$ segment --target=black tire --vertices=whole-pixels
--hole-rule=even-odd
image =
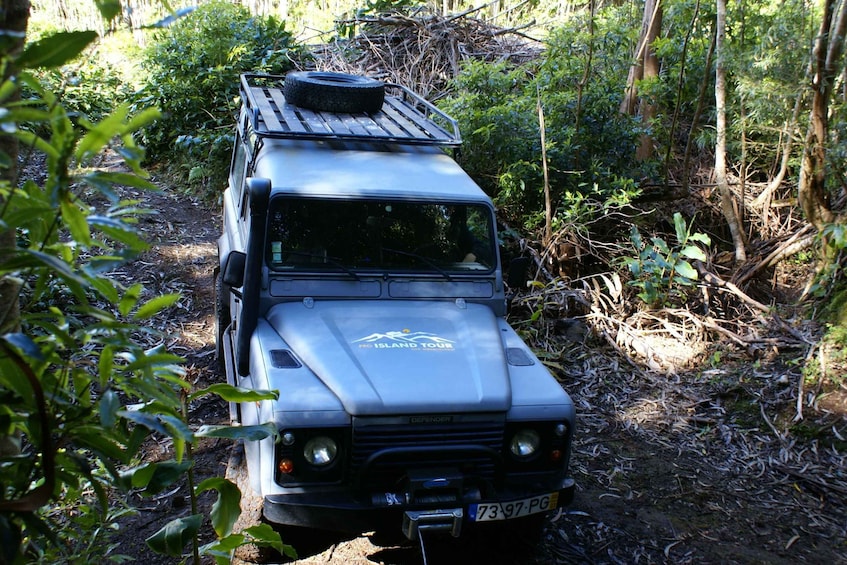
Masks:
[[[215,355],[217,367],[220,375],[225,377],[225,362],[223,348],[224,330],[230,325],[231,317],[228,300],[225,291],[223,280],[223,275],[218,268],[214,270],[215,285],[214,289],[215,297]]]
[[[381,109],[384,99],[384,82],[363,76],[340,73],[309,71],[287,73],[285,77],[283,91],[287,103],[312,110],[344,113],[376,113]]]
[[[263,497],[251,489],[249,480],[243,443],[239,441],[232,446],[225,473],[225,477],[237,486],[241,492],[241,513],[233,527],[233,532],[238,533],[247,528],[261,524],[262,520]],[[272,549],[251,544],[247,544],[236,548],[233,553],[233,563],[247,564],[254,563],[266,563],[278,556]]]

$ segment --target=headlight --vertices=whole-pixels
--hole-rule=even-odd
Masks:
[[[307,441],[303,449],[304,458],[309,463],[315,466],[322,467],[330,464],[335,460],[338,450],[336,442],[331,438],[324,436],[318,436],[312,438]]]
[[[510,449],[513,455],[521,459],[527,459],[536,454],[540,444],[540,437],[537,431],[530,429],[522,429],[515,433],[510,442]]]

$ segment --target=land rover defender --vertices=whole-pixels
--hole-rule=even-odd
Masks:
[[[456,121],[405,87],[352,75],[300,71],[283,77],[253,74],[241,76],[241,105],[228,187],[223,197],[223,232],[218,242],[216,317],[218,357],[228,383],[244,388],[278,390],[279,399],[231,405],[231,418],[242,426],[274,422],[279,436],[244,444],[244,457],[251,495],[262,501],[264,519],[272,523],[357,532],[393,529],[415,540],[423,529],[459,536],[465,527],[536,516],[569,503],[575,490],[568,469],[576,412],[568,394],[506,321],[507,300],[492,201],[448,154],[462,143]]]

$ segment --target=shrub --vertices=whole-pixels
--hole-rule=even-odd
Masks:
[[[7,70],[13,61],[19,72],[0,82],[0,119],[5,136],[0,152],[0,287],[3,291],[0,315],[0,509],[0,563],[47,562],[98,562],[120,560],[105,541],[113,519],[108,496],[112,487],[133,488],[151,495],[186,475],[195,514],[174,520],[149,540],[152,549],[179,557],[190,542],[195,564],[206,554],[219,563],[229,563],[228,550],[254,539],[286,551],[277,533],[258,530],[233,535],[232,526],[240,511],[238,487],[225,479],[207,479],[195,487],[191,460],[193,447],[200,437],[256,439],[277,433],[273,425],[237,427],[205,425],[195,430],[188,423],[188,402],[209,394],[234,402],[273,398],[276,393],[241,390],[219,382],[197,392],[182,378],[181,359],[161,346],[146,349],[136,336],[154,330],[146,326],[150,318],[178,301],[178,294],[150,297],[141,284],[123,286],[109,273],[147,248],[137,221],[138,203],[120,199],[118,186],[142,190],[154,188],[141,167],[143,152],[132,136],[159,115],[152,109],[131,115],[124,103],[98,121],[79,119],[76,125],[56,94],[42,85],[28,69],[40,72],[67,65],[94,41],[96,33],[84,31],[53,34],[28,45],[14,61],[0,46],[0,64]],[[139,464],[142,442],[154,433],[172,440],[174,460]],[[196,497],[209,489],[218,492],[218,500],[208,516],[217,538],[200,548],[197,534],[205,516],[196,512]],[[43,173],[18,183],[13,168],[20,146],[43,155]],[[128,172],[96,168],[96,157],[108,149],[121,157]],[[16,89],[25,85],[28,97],[19,102]]]
[[[34,73],[44,86],[61,98],[62,104],[69,116],[76,121],[82,119],[95,123],[107,116],[115,107],[116,100],[126,100],[131,93],[130,87],[123,82],[119,73],[107,63],[100,62],[95,52],[91,57],[57,69],[50,69]],[[25,98],[34,95],[28,88],[23,94]]]
[[[633,179],[642,178],[651,164],[635,161],[635,147],[641,128],[633,119],[618,112],[627,70],[614,60],[627,60],[616,51],[621,47],[608,38],[603,46],[609,53],[591,58],[590,79],[579,89],[589,58],[586,54],[591,40],[578,21],[550,36],[546,52],[535,64],[513,69],[502,63],[470,62],[454,84],[455,95],[441,103],[443,108],[457,118],[465,141],[460,162],[493,198],[506,218],[532,228],[538,223],[537,211],[544,208],[543,176],[538,106],[543,107],[549,179],[553,203],[557,210],[568,204],[567,195],[583,194],[602,201],[625,192],[635,195]]]
[[[221,1],[215,1],[203,5],[156,35],[142,62],[149,75],[136,100],[137,106],[157,106],[163,113],[163,118],[145,130],[143,140],[152,161],[168,160],[171,164],[186,170],[188,180],[195,186],[200,185],[207,196],[224,183],[233,137],[233,124],[238,105],[239,74],[246,72],[280,73],[290,68],[299,51],[284,23],[273,18],[253,17],[245,7]]]
[[[690,261],[706,261],[707,257],[701,247],[711,245],[711,239],[706,235],[698,232],[694,233],[678,211],[673,216],[676,240],[676,244],[668,244],[663,238],[656,236],[652,237],[649,243],[644,240],[636,227],[632,226],[630,238],[637,256],[633,257],[624,257],[622,261],[629,269],[633,277],[627,284],[640,290],[637,296],[648,305],[667,305],[684,303],[687,296],[686,290],[694,288],[699,274]]]

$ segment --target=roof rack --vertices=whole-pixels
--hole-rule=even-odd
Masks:
[[[241,96],[247,110],[246,118],[254,131],[259,137],[294,139],[369,141],[398,144],[443,146],[456,147],[462,144],[457,121],[418,95],[401,85],[385,83],[386,93],[382,109],[374,114],[360,113],[349,114],[343,113],[314,111],[287,103],[283,95],[283,76],[262,74],[242,74],[241,79]]]

